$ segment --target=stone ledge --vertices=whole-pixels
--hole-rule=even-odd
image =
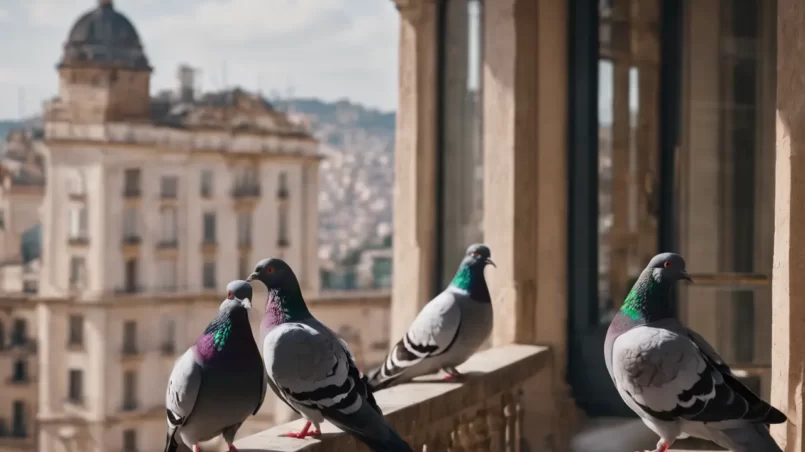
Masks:
[[[523,382],[549,367],[551,362],[550,351],[546,346],[510,345],[479,352],[458,369],[470,376],[465,383],[448,383],[439,381],[442,375],[425,376],[415,381],[378,392],[375,397],[387,418],[415,450],[423,450],[422,444],[440,443],[446,440],[455,441],[454,436],[466,436],[466,424],[472,430],[484,429],[475,420],[494,418],[492,411],[501,405],[498,395],[506,395],[517,389]],[[279,436],[290,431],[298,431],[304,424],[304,420],[297,420],[236,441],[236,445],[241,452],[283,452],[306,451],[326,452],[343,451],[363,451],[368,450],[352,438],[329,423],[322,424],[322,438],[301,440]],[[480,407],[476,410],[484,415],[465,420],[468,408]],[[493,437],[487,438],[472,437],[474,441],[495,441]],[[427,450],[444,450],[434,445]],[[491,410],[485,405],[493,405]],[[474,430],[470,435],[478,435]]]

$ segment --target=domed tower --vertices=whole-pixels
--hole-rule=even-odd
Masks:
[[[63,56],[58,65],[60,84],[59,116],[68,116],[53,119],[95,123],[100,122],[148,121],[150,108],[150,93],[149,89],[151,68],[136,30],[130,21],[114,8],[112,0],[99,0],[97,7],[81,16],[72,27],[64,46]]]

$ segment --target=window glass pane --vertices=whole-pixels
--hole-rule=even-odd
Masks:
[[[482,89],[481,83],[482,47],[481,43],[482,3],[477,0],[459,0],[447,2],[444,9],[445,19],[444,41],[442,45],[444,58],[441,69],[444,73],[439,93],[442,106],[440,168],[439,180],[441,192],[440,206],[442,230],[440,240],[441,267],[438,271],[441,285],[446,285],[451,280],[466,249],[470,244],[483,241],[482,221],[483,206]]]
[[[763,397],[769,397],[771,350],[771,276],[773,256],[774,210],[776,23],[775,3],[757,0],[724,0],[713,3],[691,2],[687,58],[684,77],[690,84],[679,164],[682,169],[679,184],[679,243],[696,284],[680,288],[680,315],[685,322],[704,336],[735,370],[748,373],[747,384],[759,387]]]
[[[599,1],[599,9],[602,34],[606,29],[607,41],[600,41],[598,73],[598,282],[597,319],[602,324],[608,324],[645,265],[659,250],[658,238],[660,173],[659,166],[660,29],[659,25],[659,1],[651,0],[641,4],[641,8],[633,10],[629,1]]]

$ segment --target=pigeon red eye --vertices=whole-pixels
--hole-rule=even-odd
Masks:
[[[230,291],[229,290],[227,298],[231,298],[230,299],[233,297],[233,293]]]
[[[271,274],[275,272],[275,268],[271,267],[268,267],[266,271],[267,271],[267,273]]]
[[[667,268],[671,267],[672,263],[670,261],[666,261],[664,264],[664,267]]]

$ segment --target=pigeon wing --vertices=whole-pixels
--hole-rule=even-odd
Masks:
[[[418,364],[427,358],[445,353],[453,343],[459,332],[461,324],[461,309],[455,297],[462,296],[447,289],[424,306],[410,326],[403,338],[395,345],[373,377],[377,389],[381,388],[384,382],[389,382],[400,375],[406,370]]]
[[[197,362],[192,348],[186,351],[176,362],[169,379],[166,394],[166,402],[167,418],[170,425],[176,427],[184,424],[195,406],[201,384],[202,376],[202,368]]]
[[[689,335],[663,328],[643,326],[631,330],[617,338],[613,346],[613,375],[617,386],[645,413],[657,419],[668,421],[680,419],[702,422],[715,422],[737,420],[757,421],[756,402],[760,400],[741,384],[731,372],[725,373],[719,368],[728,368],[708,344],[709,350],[714,354],[712,360]]]

